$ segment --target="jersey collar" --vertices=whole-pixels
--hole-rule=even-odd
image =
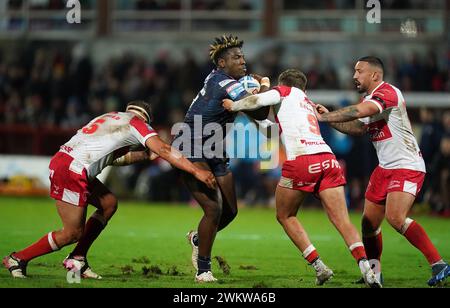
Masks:
[[[370,94],[370,96],[372,96],[374,92],[380,88],[384,83],[385,85],[385,83],[383,80]]]

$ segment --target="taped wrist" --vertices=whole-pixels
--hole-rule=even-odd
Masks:
[[[260,84],[261,86],[265,86],[269,88],[270,88],[270,79],[267,77],[263,77],[261,80]]]
[[[129,151],[128,153],[114,160],[112,163],[113,166],[123,166],[131,164],[131,154]]]

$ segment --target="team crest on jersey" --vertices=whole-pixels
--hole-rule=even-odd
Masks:
[[[368,132],[371,137],[371,140],[375,142],[381,141],[392,138],[392,134],[388,126],[386,121],[383,119],[369,124]]]
[[[65,145],[63,145],[59,148],[62,150],[68,153],[72,152],[73,150],[73,148]]]
[[[401,186],[401,182],[398,180],[392,180],[389,184],[387,189],[391,189],[400,187]]]
[[[61,193],[61,187],[57,186],[58,185],[53,184],[51,188],[52,188],[52,193],[56,195],[60,195]]]

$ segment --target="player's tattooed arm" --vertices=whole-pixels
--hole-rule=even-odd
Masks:
[[[331,126],[337,130],[345,134],[348,134],[354,136],[360,136],[364,135],[367,131],[367,126],[362,122],[358,120],[354,120],[352,121],[340,123],[338,122],[334,122],[330,123],[330,127]]]
[[[318,112],[317,115],[318,120],[322,122],[345,122],[352,121],[357,119],[366,117],[371,116],[380,112],[380,111],[376,105],[371,103],[363,103],[361,104],[353,105],[331,112],[322,113]]]
[[[367,126],[362,122],[358,120],[352,120],[354,121],[342,122],[343,123],[335,122],[330,122],[330,126],[343,133],[348,134],[354,136],[360,136],[364,135],[367,131]],[[318,118],[328,114],[330,114],[330,113],[327,108],[322,105],[318,104],[316,106],[316,114]]]
[[[321,115],[318,119],[323,122],[345,122],[354,120],[358,118],[359,116],[358,110],[356,106],[349,106],[332,112],[326,113]]]

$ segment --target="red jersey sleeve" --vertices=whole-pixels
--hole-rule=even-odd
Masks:
[[[276,86],[271,89],[273,89],[278,91],[279,92],[281,97],[284,98],[282,97],[286,97],[290,94],[291,90],[291,87],[285,86]]]
[[[366,99],[365,98],[363,102],[368,102],[375,103],[378,107],[380,109],[380,113],[386,109],[398,106],[398,96],[396,92],[391,86],[387,85],[376,90],[372,95],[371,98]]]
[[[132,134],[138,139],[141,144],[145,146],[145,143],[148,138],[152,137],[157,135],[157,133],[154,129],[141,119],[137,117],[133,117],[130,122],[131,130]]]

